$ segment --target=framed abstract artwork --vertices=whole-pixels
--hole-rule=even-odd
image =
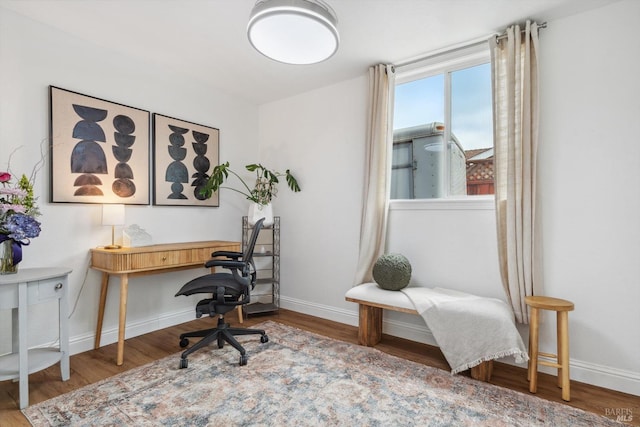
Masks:
[[[141,204],[150,204],[150,112],[52,86],[50,86],[50,161],[51,165],[50,202]]]
[[[219,129],[206,126],[154,113],[153,118],[153,161],[154,165],[153,180],[153,205],[193,206],[219,206],[219,198],[217,193],[213,194],[211,198],[205,199],[199,192],[209,178],[209,173],[219,161]]]

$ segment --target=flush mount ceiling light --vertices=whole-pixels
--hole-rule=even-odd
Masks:
[[[264,55],[274,60],[289,64],[314,64],[328,59],[337,51],[339,43],[339,36],[337,28],[337,19],[334,12],[327,4],[320,0],[259,0],[255,5],[251,13],[247,31],[249,40],[253,47]]]

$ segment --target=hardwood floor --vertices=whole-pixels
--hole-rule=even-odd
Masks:
[[[126,340],[125,359],[123,366],[115,366],[116,344],[107,345],[97,350],[88,351],[71,357],[71,379],[65,382],[60,381],[60,373],[57,365],[29,376],[30,403],[34,404],[65,393],[175,353],[179,352],[178,337],[180,333],[205,327],[202,322],[215,323],[215,319],[199,319]],[[640,426],[640,397],[572,381],[571,386],[571,403],[562,401],[555,377],[540,373],[537,397],[566,404],[615,419],[617,414],[626,415],[626,424]],[[358,328],[282,309],[276,314],[253,316],[245,320],[245,327],[267,320],[272,320],[333,338],[357,344],[357,329]],[[382,342],[375,348],[390,354],[420,363],[448,370],[448,365],[438,348],[390,336],[384,335]],[[18,408],[18,383],[10,381],[0,382],[0,426],[30,426]],[[528,394],[526,369],[495,362],[491,383]],[[233,325],[238,322],[233,316],[227,316]]]

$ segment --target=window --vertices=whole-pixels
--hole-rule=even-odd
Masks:
[[[391,199],[434,199],[472,195],[493,194],[493,142],[492,119],[491,70],[488,45],[482,44],[430,58],[421,63],[398,68],[396,80],[391,187]]]

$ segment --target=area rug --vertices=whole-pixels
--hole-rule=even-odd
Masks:
[[[248,366],[239,366],[238,352],[228,345],[221,349],[214,345],[190,355],[188,368],[179,370],[179,353],[27,408],[22,412],[34,426],[345,426],[597,426],[621,425],[612,420],[560,404],[474,380],[392,356],[375,349],[342,342],[267,320],[257,327],[267,330],[269,342],[262,345],[257,336],[239,337],[249,355]]]

